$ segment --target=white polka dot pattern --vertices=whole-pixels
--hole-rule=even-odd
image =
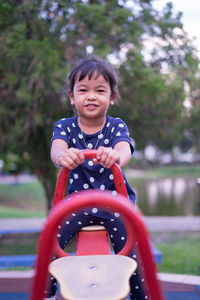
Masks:
[[[88,143],[87,147],[88,145],[88,149],[92,149],[93,148],[93,144],[92,143]]]
[[[59,133],[64,136],[67,134],[65,133],[67,132],[63,131]]]
[[[90,160],[89,159],[88,164],[89,166],[93,166],[95,164]]]
[[[104,138],[103,137],[103,134],[99,134],[98,137],[100,139]]]
[[[78,135],[79,139],[83,139],[83,135],[79,133]]]
[[[113,180],[114,179],[113,174],[110,174],[109,177],[110,180]]]
[[[105,185],[100,185],[100,190],[105,190]]]

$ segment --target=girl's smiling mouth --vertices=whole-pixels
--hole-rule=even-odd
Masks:
[[[85,106],[85,107],[91,110],[95,109],[99,106],[96,104],[88,104],[86,105]]]

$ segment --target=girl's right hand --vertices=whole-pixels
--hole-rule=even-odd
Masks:
[[[70,148],[57,154],[56,158],[56,162],[60,167],[64,167],[70,170],[71,170],[77,167],[85,161],[85,159],[84,155],[81,150],[77,149],[72,147],[73,148]]]

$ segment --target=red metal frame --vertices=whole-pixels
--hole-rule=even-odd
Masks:
[[[112,211],[118,212],[123,216],[127,232],[127,241],[123,249],[117,254],[120,255],[128,255],[132,249],[136,239],[138,243],[138,248],[142,264],[144,268],[144,274],[149,292],[150,300],[163,300],[163,298],[159,282],[156,276],[156,266],[151,251],[148,234],[140,215],[138,211],[127,198],[127,193],[121,169],[115,164],[112,169],[118,195],[114,197],[111,192],[94,190],[82,191],[73,195],[68,199],[64,197],[69,171],[62,169],[58,177],[54,199],[54,207],[50,213],[43,231],[39,247],[35,278],[34,281],[32,296],[31,300],[41,300],[45,297],[44,292],[46,285],[47,276],[49,263],[51,262],[52,256],[55,252],[55,238],[57,235],[57,229],[62,220],[73,213],[86,207],[92,207],[107,208]],[[97,151],[91,151],[92,157],[89,150],[85,154],[85,158],[90,158],[95,157]],[[63,251],[59,246],[60,253],[57,246],[56,253],[59,256],[63,256]]]
[[[76,251],[75,255],[77,256],[92,255],[111,255],[111,250],[108,232],[104,229],[96,231],[91,230],[85,231],[82,230],[78,233],[76,243]]]

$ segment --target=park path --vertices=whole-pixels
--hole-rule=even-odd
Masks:
[[[145,217],[147,216],[143,217],[147,228],[150,232],[153,231],[159,232],[170,231],[199,231],[200,233],[200,216],[191,216],[169,217],[165,216],[161,217]],[[9,230],[13,231],[22,230],[41,230],[44,224],[46,219],[44,218],[25,218],[21,219],[16,218],[12,219],[1,219],[0,222],[0,232],[3,231]]]

